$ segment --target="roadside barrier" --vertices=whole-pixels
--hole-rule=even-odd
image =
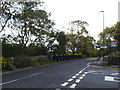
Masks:
[[[120,59],[118,58],[109,58],[108,60],[108,64],[113,65],[120,65]]]
[[[55,56],[51,57],[54,59],[52,60],[58,61],[62,61],[74,59],[81,58],[81,55],[67,55],[63,56]]]

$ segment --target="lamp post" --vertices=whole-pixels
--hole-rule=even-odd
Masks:
[[[100,11],[103,13],[103,48],[104,46],[104,11]],[[103,49],[103,62],[104,60],[104,47]]]

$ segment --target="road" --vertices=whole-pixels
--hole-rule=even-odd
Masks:
[[[88,65],[88,63],[92,62],[96,59],[94,58],[87,58],[83,59],[78,59],[66,61],[54,64],[42,66],[30,69],[8,73],[2,75],[2,85],[1,83],[3,90],[5,89],[3,88],[50,88],[56,88],[59,90],[59,88],[63,89],[70,88],[78,88],[78,90],[81,88],[81,90],[89,88],[105,88],[109,90],[118,90],[120,79],[120,78],[118,75],[118,69],[112,69],[93,67]],[[57,89],[53,89],[51,90],[55,90]]]

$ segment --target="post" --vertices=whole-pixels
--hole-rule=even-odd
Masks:
[[[104,45],[104,11],[100,11],[103,12],[103,47]],[[104,47],[103,49],[103,62],[104,60]]]

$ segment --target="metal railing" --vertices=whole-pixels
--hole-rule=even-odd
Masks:
[[[56,61],[63,61],[68,60],[81,58],[81,55],[67,55],[63,56],[53,56],[52,59]]]

